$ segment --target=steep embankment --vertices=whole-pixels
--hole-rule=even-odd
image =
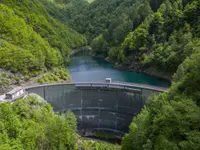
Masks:
[[[147,37],[151,37],[150,33],[154,33],[155,38],[155,42],[149,53],[149,56],[145,56],[148,63],[167,71],[176,71],[173,77],[173,83],[168,93],[152,98],[145,109],[138,116],[134,118],[130,128],[129,134],[124,137],[122,144],[122,150],[127,150],[131,149],[140,150],[158,150],[162,149],[183,150],[192,149],[196,150],[200,149],[199,139],[200,135],[200,118],[199,120],[200,108],[199,102],[200,96],[200,90],[199,86],[200,80],[199,76],[200,72],[200,66],[199,61],[200,57],[199,36],[199,17],[200,1],[196,1],[194,0],[182,6],[182,1],[177,1],[172,4],[167,1],[161,5],[158,11],[149,17],[149,22],[148,20],[136,29],[141,29],[147,33]],[[131,45],[133,41],[136,45],[138,39],[136,30],[128,36],[126,42]],[[141,51],[136,56],[140,58],[141,54],[146,54]],[[168,37],[167,41],[164,37]],[[159,38],[161,42],[157,42]],[[150,43],[147,40],[147,45]],[[153,30],[153,32],[149,31]]]
[[[58,21],[56,17],[51,17],[46,9],[47,7],[42,3],[49,2],[44,0],[42,1],[37,0],[31,1],[27,0],[17,1],[9,1],[3,0],[0,4],[0,47],[0,67],[4,72],[9,71],[11,72],[8,74],[0,72],[1,76],[0,81],[0,89],[4,91],[6,89],[13,83],[19,83],[22,81],[26,81],[30,78],[44,72],[60,67],[69,62],[69,57],[71,49],[72,48],[80,47],[86,44],[85,38],[72,29],[63,24]],[[62,78],[69,78],[69,73],[61,68],[60,72],[55,80]],[[52,71],[53,74],[56,71]]]
[[[196,40],[199,36],[198,31],[196,24],[199,20],[197,18],[193,18],[192,22],[189,18],[193,16],[199,16],[198,12],[194,12],[196,8],[190,8],[193,7],[193,4],[187,4],[181,1],[177,1],[169,2],[171,1],[166,1],[162,3],[157,11],[145,18],[144,22],[141,23],[136,29],[129,33],[121,45],[118,52],[120,55],[117,56],[119,62],[126,65],[130,66],[134,69],[141,70],[148,68],[155,68],[160,71],[172,74],[175,73],[178,67],[186,58],[192,54],[197,43]]]
[[[139,150],[159,150],[163,149],[178,150],[189,150],[187,149],[200,150],[200,120],[199,116],[200,112],[200,89],[199,85],[200,81],[200,66],[199,62],[200,56],[200,47],[197,45],[195,52],[189,57],[185,60],[183,64],[179,66],[178,70],[174,76],[173,84],[168,93],[163,94],[152,98],[146,108],[145,107],[138,116],[134,118],[132,123],[130,126],[130,130],[128,134],[124,137],[122,144],[122,150],[128,150],[132,149]]]

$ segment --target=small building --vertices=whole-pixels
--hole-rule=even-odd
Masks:
[[[105,81],[107,83],[111,83],[112,81],[112,79],[110,78],[106,78]]]
[[[15,99],[23,97],[25,95],[25,91],[22,87],[18,87],[16,88],[11,91],[7,93],[6,94],[6,99],[12,100],[16,100]]]

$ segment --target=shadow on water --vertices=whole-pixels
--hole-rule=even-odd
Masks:
[[[104,82],[106,77],[107,78],[112,78],[112,81],[127,82],[135,83],[152,85],[155,86],[168,87],[170,86],[170,82],[166,80],[153,76],[141,73],[125,71],[119,70],[115,68],[113,64],[106,61],[101,57],[97,57],[91,56],[89,55],[89,51],[79,51],[72,56],[71,60],[71,64],[68,68],[72,77],[73,82]]]

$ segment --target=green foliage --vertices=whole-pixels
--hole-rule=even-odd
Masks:
[[[189,28],[188,29],[186,24],[185,28],[181,29],[177,32],[178,31],[173,32],[169,38],[169,39],[168,43],[162,44],[158,44],[154,46],[154,52],[151,54],[150,59],[151,63],[153,63],[161,68],[166,71],[171,71],[175,72],[180,64],[181,63],[185,60],[186,57],[191,55],[194,51],[194,44],[196,44],[196,41],[193,42],[193,36]]]
[[[3,0],[0,5],[0,45],[0,68],[6,69],[11,71],[15,73],[18,72],[31,76],[31,74],[36,74],[41,71],[47,69],[51,69],[63,65],[63,63],[68,61],[69,59],[70,48],[79,47],[85,45],[86,41],[84,37],[80,35],[76,32],[68,27],[49,15],[46,10],[47,8],[45,4],[46,0],[44,0],[41,2],[37,0],[33,2],[28,0],[18,1],[14,1],[10,2]]]
[[[109,56],[108,54],[109,49],[113,47],[119,47],[128,33],[134,28],[138,26],[148,15],[152,13],[152,11],[148,1],[145,0],[145,3],[143,0],[137,1],[127,0],[123,1],[119,0],[110,1],[102,0],[97,0],[86,6],[81,11],[74,15],[69,17],[69,25],[75,29],[79,32],[87,36],[88,42],[94,49],[94,55],[104,55],[105,57]],[[97,39],[101,41],[102,46],[97,46]],[[114,55],[113,59],[117,57]],[[97,51],[98,48],[98,53]]]
[[[8,78],[6,77],[8,76],[3,76],[3,74],[0,78],[0,86],[1,92],[4,92],[4,90],[10,87],[10,82]]]
[[[0,93],[2,94],[8,91],[5,91],[10,88],[11,88],[11,85],[15,85],[19,84],[22,79],[23,81],[23,79],[22,75],[18,74],[13,74],[9,72],[4,71],[6,70],[1,70],[0,68]]]
[[[193,53],[193,42],[197,37],[199,38],[199,14],[198,10],[200,5],[199,1],[177,0],[174,1],[170,0],[133,0],[135,1],[127,0],[123,1],[115,0],[111,1],[99,0],[89,4],[82,4],[82,11],[77,11],[65,19],[70,21],[68,24],[79,32],[87,36],[88,41],[92,48],[94,55],[103,55],[103,56],[119,65],[125,65],[139,71],[150,67],[156,68],[162,72],[167,72],[171,74],[175,73],[179,65],[189,56]]]
[[[71,80],[71,77],[67,69],[63,68],[55,68],[50,72],[49,72],[41,77],[42,78],[37,79],[37,82],[40,83],[49,83],[60,82],[65,82],[63,81],[68,82],[72,81]]]
[[[36,149],[51,150],[55,149],[66,150],[66,149],[70,150],[74,150],[77,139],[76,130],[76,120],[74,115],[70,112],[65,113],[61,116],[57,115],[52,112],[52,107],[44,101],[36,97],[29,97],[25,100],[21,100],[23,99],[18,100],[12,104],[8,103],[1,103],[0,106],[0,149],[6,149],[4,150],[13,149],[27,150]]]
[[[174,3],[167,1],[165,1],[158,10],[162,17],[157,16],[155,21],[155,16],[158,12],[153,14],[150,20],[147,20],[147,27],[149,35],[147,39],[149,39],[150,50],[145,62],[151,65],[153,65],[167,72],[175,72],[173,79],[173,83],[168,93],[161,95],[157,97],[153,97],[147,106],[138,116],[134,118],[132,123],[130,126],[130,131],[123,139],[122,146],[122,150],[127,150],[131,149],[140,150],[151,150],[170,149],[175,150],[184,149],[182,150],[193,149],[195,150],[200,149],[199,139],[200,129],[200,120],[198,116],[200,112],[200,90],[198,86],[200,82],[199,73],[199,61],[200,57],[199,52],[199,37],[197,24],[199,21],[197,16],[200,16],[196,11],[199,7],[199,1],[193,1],[190,3],[184,3],[184,8],[181,1],[175,1]],[[125,41],[134,41],[134,37],[128,36]],[[123,48],[125,53],[127,49]],[[190,14],[192,19],[189,18]]]
[[[122,148],[118,145],[111,144],[104,142],[91,140],[87,140],[81,139],[82,140],[78,141],[78,148],[82,149],[83,150],[119,150]]]
[[[200,103],[199,99],[200,95],[200,90],[198,85],[200,81],[199,75],[200,71],[199,66],[200,68],[199,61],[200,57],[199,44],[198,44],[195,49],[196,50],[192,56],[187,58],[179,67],[178,70],[174,76],[174,80],[173,84],[168,93],[165,93],[151,99],[148,104],[137,117],[134,118],[132,123],[130,126],[130,130],[128,134],[123,138],[122,146],[122,150],[136,149],[141,150],[154,150],[167,149],[178,150],[182,149],[184,150],[191,149],[195,150],[200,149],[199,139],[200,131],[200,120],[199,116],[200,112]]]
[[[94,39],[93,40],[91,44],[92,50],[93,48],[93,52],[95,55],[99,55],[97,54],[102,55],[102,53],[105,57],[107,54],[106,54],[108,50],[108,44],[105,40],[102,34],[100,35]]]
[[[197,24],[187,18],[191,11],[190,9],[194,10],[198,8],[198,5],[195,1],[191,4],[184,3],[180,0],[181,1],[165,1],[161,3],[160,7],[157,11],[152,14],[148,15],[141,24],[126,36],[120,47],[120,51],[124,54],[122,56],[127,58],[124,63],[121,59],[118,59],[119,63],[123,63],[129,66],[131,65],[134,69],[139,70],[144,66],[153,66],[160,70],[164,72],[168,72],[172,73],[176,72],[179,65],[185,60],[187,56],[190,56],[193,52],[194,47],[196,40],[195,38],[198,37],[198,31]],[[198,22],[197,18],[194,19]],[[185,6],[184,8],[183,3]]]

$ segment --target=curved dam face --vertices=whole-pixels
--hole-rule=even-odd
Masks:
[[[70,84],[65,84],[45,85],[34,87],[25,88],[28,93],[35,93],[39,95],[49,102],[53,107],[54,111],[59,112],[63,112],[69,110],[73,111],[77,118],[78,124],[78,129],[83,132],[87,131],[91,132],[96,131],[108,131],[113,132],[121,136],[125,133],[128,132],[128,128],[132,120],[132,118],[140,112],[149,96],[160,93],[165,91],[165,89],[159,89],[155,87],[149,87],[139,85],[114,83],[110,84],[102,83],[74,83]]]

